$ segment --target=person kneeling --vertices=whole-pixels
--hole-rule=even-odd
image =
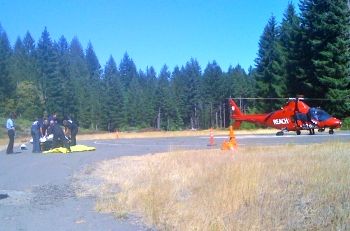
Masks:
[[[65,147],[69,152],[71,151],[70,147],[70,143],[68,137],[67,139],[62,129],[58,124],[53,121],[50,121],[50,126],[52,126],[53,142],[52,146],[54,147],[52,148]]]

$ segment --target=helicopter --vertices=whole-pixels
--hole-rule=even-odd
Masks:
[[[304,101],[303,103],[304,98],[289,98],[286,104],[278,110],[264,114],[243,114],[232,98],[230,98],[229,102],[232,112],[231,116],[234,121],[234,127],[238,129],[243,121],[262,125],[275,128],[281,130],[275,134],[278,136],[284,135],[284,131],[295,131],[297,135],[300,135],[302,130],[308,130],[310,135],[314,135],[317,128],[319,132],[324,132],[326,128],[329,128],[329,134],[334,134],[334,129],[341,127],[342,121],[330,115],[322,109],[308,106]]]

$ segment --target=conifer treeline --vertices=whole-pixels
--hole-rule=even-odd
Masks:
[[[12,47],[9,42],[5,30],[0,26],[0,79],[1,115],[13,111],[26,119],[33,119],[40,114],[56,112],[62,117],[69,116],[78,121],[81,127],[103,130],[142,128],[153,127],[168,130],[191,128],[223,127],[229,124],[229,112],[227,105],[227,97],[290,97],[301,93],[306,97],[326,98],[335,100],[350,98],[350,59],[349,8],[346,0],[302,0],[299,5],[301,14],[297,15],[293,4],[288,4],[282,21],[279,25],[273,16],[269,19],[260,39],[255,68],[250,68],[248,73],[238,65],[224,72],[215,61],[209,62],[203,71],[196,59],[191,59],[182,66],[177,66],[171,71],[165,64],[158,74],[152,67],[140,71],[126,52],[118,65],[112,56],[102,68],[90,42],[85,50],[75,36],[69,43],[64,36],[53,42],[46,27],[37,43],[28,31],[23,39],[18,38]],[[344,102],[323,102],[322,106],[339,116],[349,115],[350,104]],[[259,101],[249,104],[251,110],[269,111],[281,106],[281,102],[269,101]]]

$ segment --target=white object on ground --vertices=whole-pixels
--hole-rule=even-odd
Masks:
[[[45,137],[41,137],[43,138],[40,138],[40,142],[42,143],[46,142],[46,138]]]

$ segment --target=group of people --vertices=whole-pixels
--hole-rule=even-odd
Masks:
[[[68,118],[63,120],[62,124],[64,128],[63,130],[59,123],[55,112],[54,114],[46,118],[38,118],[32,123],[31,128],[31,134],[33,142],[33,153],[40,153],[42,150],[40,143],[45,143],[48,137],[52,136],[52,143],[50,144],[50,148],[66,147],[70,152],[70,147],[76,145],[76,136],[78,132],[78,125]],[[7,149],[7,154],[13,153],[13,149],[15,133],[15,125],[14,121],[16,117],[15,113],[11,113],[6,123],[6,127],[8,132],[9,142]]]

